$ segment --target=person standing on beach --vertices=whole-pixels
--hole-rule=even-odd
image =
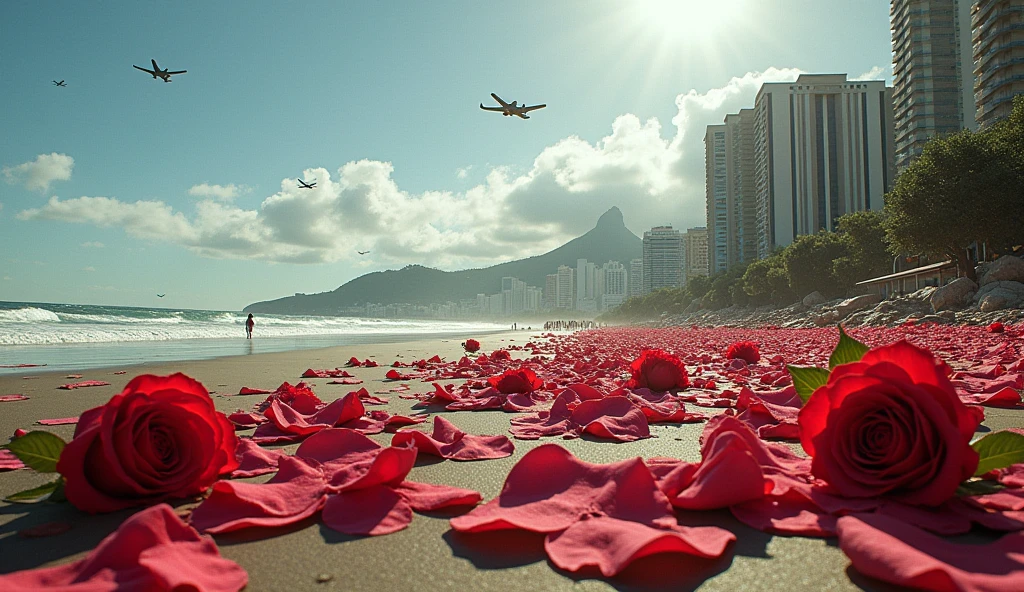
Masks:
[[[247,340],[252,338],[252,332],[254,325],[254,321],[253,314],[250,313],[245,323],[246,333]]]

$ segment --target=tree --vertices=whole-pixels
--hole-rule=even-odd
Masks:
[[[712,284],[711,278],[698,275],[687,279],[686,290],[692,298],[698,299],[703,297],[710,289]]]
[[[816,234],[800,236],[782,252],[782,257],[790,286],[797,296],[801,297],[817,290],[827,297],[835,297],[845,293],[846,287],[834,276],[833,263],[836,259],[849,256],[850,252],[846,243],[838,234],[823,231]]]
[[[986,243],[997,250],[1020,241],[1024,233],[1024,212],[1014,160],[1022,157],[1018,154],[1011,154],[1012,134],[997,125],[996,132],[962,132],[930,140],[922,153],[898,178],[895,188],[886,196],[884,209],[886,217],[884,225],[892,254],[915,253],[948,258],[955,262],[961,275],[975,279],[976,255],[968,248],[975,243]],[[1014,113],[1024,108],[1024,103],[1018,103]]]
[[[837,220],[837,229],[848,248],[850,254],[835,260],[833,264],[833,274],[841,284],[850,287],[859,281],[884,275],[889,269],[890,257],[883,224],[883,215],[876,211],[863,211],[845,214]]]

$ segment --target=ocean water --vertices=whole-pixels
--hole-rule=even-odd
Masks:
[[[0,302],[0,366],[20,364],[47,364],[36,368],[0,368],[0,374],[23,373],[52,370],[70,370],[164,361],[187,360],[366,343],[397,342],[433,336],[461,339],[468,335],[507,330],[507,325],[484,322],[471,322],[276,315],[255,315],[254,340],[245,339],[244,324],[247,314],[223,311],[7,302]]]

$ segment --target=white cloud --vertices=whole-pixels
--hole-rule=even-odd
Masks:
[[[10,281],[13,279],[9,276],[4,276],[3,279],[5,281]]]
[[[456,169],[456,177],[459,179],[466,179],[470,171],[471,171],[474,166],[470,165],[469,166],[463,167]]]
[[[96,270],[95,268],[91,266],[87,266],[82,269],[82,271],[89,272],[95,272]]]
[[[222,185],[203,183],[192,187],[187,192],[192,196],[213,199],[223,201],[230,201],[241,194],[248,193],[252,189],[244,185],[236,185],[234,184]]]
[[[892,65],[891,64],[887,66],[874,66],[868,71],[859,75],[850,78],[850,80],[859,81],[871,81],[884,80],[888,85],[892,85],[893,73]]]
[[[68,155],[56,153],[38,155],[35,160],[14,166],[4,167],[2,171],[8,183],[12,184],[23,183],[27,189],[46,192],[54,181],[63,180],[69,180],[74,166],[74,159]]]
[[[420,263],[445,268],[478,266],[544,252],[591,228],[600,214],[617,205],[634,231],[668,223],[683,228],[705,225],[703,140],[706,125],[722,122],[725,115],[752,106],[758,89],[763,82],[795,80],[799,70],[774,68],[732,79],[725,86],[701,93],[695,90],[676,96],[677,113],[667,136],[661,122],[626,113],[613,120],[609,134],[593,143],[578,137],[565,138],[542,150],[526,173],[516,174],[503,167],[492,167],[483,182],[461,192],[434,191],[412,194],[402,190],[392,178],[393,166],[387,162],[363,160],[343,164],[334,175],[325,168],[306,169],[304,177],[319,180],[315,189],[299,189],[291,178],[282,180],[280,190],[251,210],[209,199],[197,202],[188,216],[160,201],[126,202],[106,197],[52,198],[43,207],[19,212],[19,219],[57,220],[123,228],[130,236],[180,245],[206,257],[252,259],[282,262],[317,263],[355,257],[355,250],[371,250],[374,262],[388,264]]]
[[[104,243],[97,241],[88,241],[81,244],[80,246],[86,248],[103,248],[105,247]]]

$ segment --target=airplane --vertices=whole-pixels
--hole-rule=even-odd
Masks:
[[[162,298],[166,295],[164,294],[157,294],[157,297]]]
[[[495,94],[491,92],[491,96],[502,106],[498,107],[486,107],[481,103],[479,108],[489,111],[501,112],[505,116],[517,116],[523,119],[529,119],[526,113],[530,111],[540,109],[546,107],[546,104],[532,106],[520,105],[515,100],[511,103],[507,103]]]
[[[370,251],[358,251],[356,252],[360,255],[364,255],[370,253]]]
[[[154,70],[150,70],[133,65],[134,68],[152,75],[154,79],[161,78],[164,82],[168,83],[172,82],[171,76],[185,73],[188,71],[169,71],[168,69],[160,70],[155,60],[156,59],[150,59]]]
[[[316,182],[315,181],[310,184],[305,183],[305,182],[300,179],[297,179],[299,184],[300,188],[312,189],[316,186]]]
[[[67,86],[64,80],[61,80],[60,82],[53,80],[55,81],[52,81],[55,86],[61,87],[65,87]]]

